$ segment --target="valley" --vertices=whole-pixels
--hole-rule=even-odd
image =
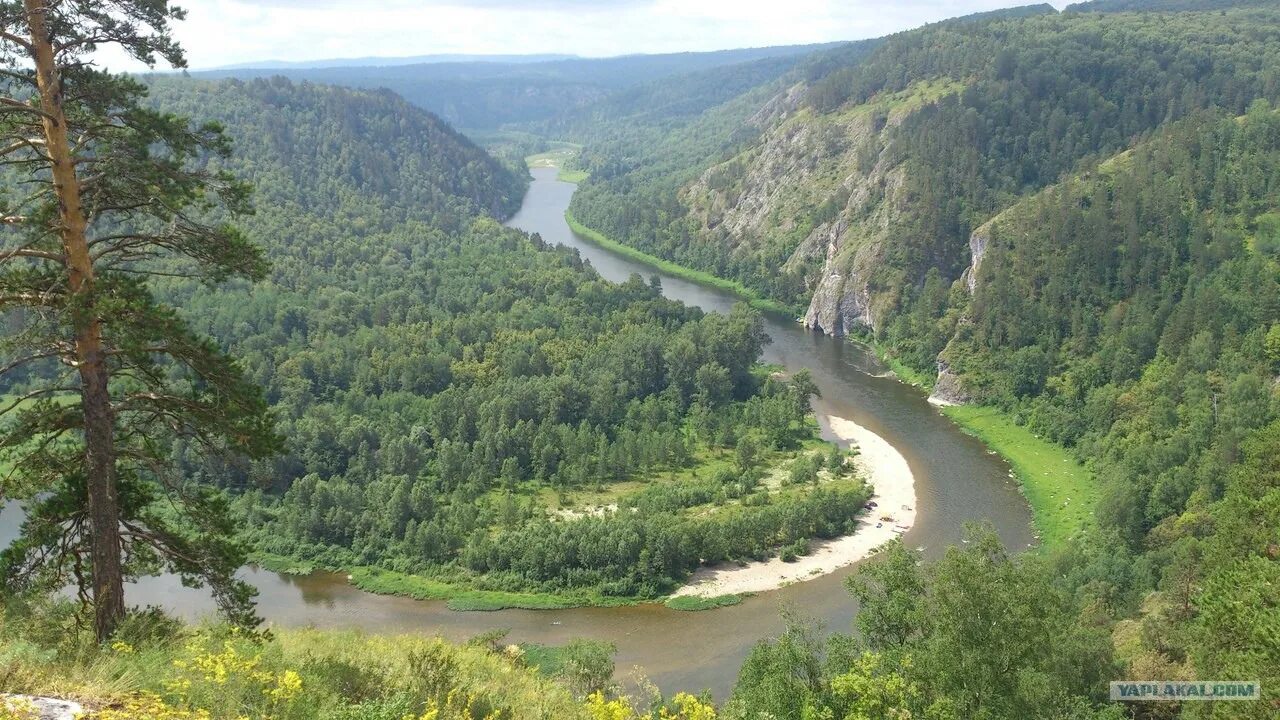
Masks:
[[[817,0],[814,17],[773,7],[566,6],[269,4],[223,48],[174,29],[226,27],[230,19],[157,1],[28,3],[0,10],[0,720],[34,720],[21,698],[40,695],[82,703],[90,720],[905,720],[1271,720],[1280,710],[1280,534],[1280,11],[1272,0],[1113,0],[1003,8],[961,0],[956,18],[912,0],[905,15]],[[1114,687],[1146,682],[1252,688],[1241,703],[1116,697]],[[242,61],[269,26],[282,40],[262,66]],[[187,73],[187,52],[225,56],[217,70]],[[430,45],[437,26],[476,54]],[[855,15],[880,32],[838,30]],[[542,48],[565,27],[587,31]]]
[[[614,643],[620,679],[636,667],[661,687],[699,687],[727,697],[740,666],[759,634],[782,631],[781,607],[793,607],[835,629],[849,626],[855,610],[841,586],[857,566],[845,565],[836,570],[778,589],[743,598],[738,605],[701,612],[685,612],[654,604],[538,610],[505,609],[487,612],[456,612],[443,600],[419,600],[363,591],[342,573],[320,571],[302,575],[277,574],[263,569],[247,570],[244,577],[259,590],[258,610],[269,623],[282,627],[356,628],[375,633],[429,631],[459,642],[501,627],[512,642],[563,645],[578,637]],[[763,362],[791,369],[808,368],[822,396],[813,402],[824,439],[848,446],[831,423],[855,422],[899,450],[914,478],[916,520],[902,540],[934,556],[960,540],[965,522],[991,522],[1011,548],[1031,547],[1030,515],[1006,464],[941,416],[920,393],[894,380],[868,349],[803,330],[789,315],[766,316],[765,329],[772,341],[764,347]],[[728,313],[739,299],[732,293],[666,274],[613,253],[575,234],[563,218],[576,185],[558,180],[556,168],[536,168],[524,203],[507,224],[541,236],[546,242],[573,248],[607,280],[624,283],[634,274],[660,277],[664,295],[709,312]],[[145,579],[131,589],[138,603],[159,605],[194,622],[217,610],[204,592],[183,588],[175,576]],[[14,512],[0,512],[0,539],[13,537]],[[759,630],[745,635],[733,629],[742,626]]]

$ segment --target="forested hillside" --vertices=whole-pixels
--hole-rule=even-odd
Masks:
[[[1248,677],[1276,683],[1280,660],[1275,585],[1280,576],[1274,543],[1280,505],[1274,458],[1280,456],[1280,272],[1276,209],[1280,207],[1280,114],[1260,101],[1244,119],[1202,112],[1155,137],[1001,213],[983,232],[989,239],[972,287],[959,283],[947,316],[957,335],[947,350],[949,384],[1002,407],[1036,431],[1077,449],[1104,485],[1095,530],[1053,556],[1011,559],[988,534],[921,572],[914,553],[898,547],[849,586],[861,602],[856,638],[829,641],[802,625],[757,648],[745,667],[731,709],[747,718],[763,707],[779,717],[800,717],[814,709],[864,707],[869,698],[848,689],[891,677],[886,704],[915,713],[956,712],[958,717],[1028,717],[1033,716],[1110,717],[1084,708],[1105,701],[1105,680],[1143,676],[1178,678]],[[1205,713],[1188,702],[1182,717],[1274,717],[1272,699]],[[818,682],[804,686],[788,678],[802,658],[840,657]],[[1010,657],[1011,676],[997,671],[981,657]]]
[[[444,122],[390,92],[351,90],[275,77],[245,81],[230,80],[213,82],[155,76],[149,78],[151,101],[166,110],[217,121],[232,131],[237,148],[227,167],[254,186],[257,205],[274,210],[253,221],[259,223],[286,218],[287,211],[326,221],[329,227],[310,227],[300,234],[296,245],[283,243],[290,232],[281,227],[254,227],[275,252],[287,246],[295,253],[306,247],[334,246],[342,237],[382,230],[414,220],[448,231],[466,227],[477,213],[505,217],[518,208],[528,181],[524,168],[506,168]],[[326,233],[333,242],[324,242],[316,233]],[[318,259],[318,264],[332,265],[333,260]]]
[[[817,492],[762,484],[768,470],[812,446],[805,386],[768,381],[753,369],[764,340],[757,317],[706,315],[666,300],[638,278],[621,287],[604,282],[569,252],[546,249],[478,214],[509,212],[525,182],[430,116],[391,95],[272,80],[208,82],[164,79],[153,86],[152,100],[161,107],[218,119],[243,143],[225,168],[259,186],[256,214],[243,223],[275,262],[271,280],[247,292],[168,283],[165,294],[200,328],[240,358],[250,377],[265,389],[289,446],[283,458],[259,465],[192,467],[195,475],[238,492],[253,545],[260,553],[333,567],[377,566],[495,589],[653,596],[664,594],[703,561],[766,556],[782,544],[843,533],[867,497],[859,481],[837,469]],[[575,493],[634,511],[585,517]],[[680,482],[648,486],[660,472]],[[813,480],[826,457],[812,461]]]
[[[1025,18],[1000,16],[942,23],[891,37],[869,55],[858,53],[813,65],[816,71],[741,114],[756,136],[724,158],[662,171],[624,161],[627,154],[602,141],[586,148],[586,164],[593,174],[574,201],[574,217],[611,237],[666,258],[737,280],[786,303],[810,302],[809,324],[835,334],[870,329],[902,339],[900,351],[913,365],[930,366],[945,337],[920,345],[922,333],[894,331],[918,305],[930,305],[965,268],[969,233],[1019,197],[1055,181],[1085,158],[1120,151],[1145,133],[1201,107],[1218,106],[1240,115],[1255,98],[1277,96],[1276,11],[1260,7],[1209,13],[1059,14],[1044,6]],[[708,142],[708,133],[699,131],[691,144]],[[931,268],[939,277],[925,287]]]
[[[1100,701],[1099,680],[1063,672],[1092,667],[1112,677],[1272,677],[1279,664],[1275,600],[1258,600],[1277,578],[1275,483],[1267,460],[1280,454],[1274,430],[1280,411],[1280,214],[1280,114],[1280,10],[1259,2],[1101,3],[1071,9],[943,23],[891,37],[869,54],[823,64],[761,102],[746,95],[703,114],[683,148],[713,144],[707,124],[738,101],[747,129],[734,143],[724,133],[702,167],[627,165],[624,135],[588,144],[583,157],[592,175],[575,198],[573,213],[584,224],[652,254],[733,279],[785,303],[809,303],[805,323],[827,333],[869,336],[902,366],[938,377],[935,401],[993,404],[1010,418],[1086,459],[1103,493],[1095,525],[1048,561],[1011,559],[990,546],[956,552],[924,574],[905,556],[895,568],[875,569],[854,587],[862,605],[856,637],[830,644],[803,627],[761,646],[744,671],[732,711],[752,718],[757,707],[787,718],[897,706],[922,715],[1016,717]],[[949,674],[957,659],[979,645],[978,655],[999,656],[1033,646],[1058,650],[1009,662],[1027,673],[1018,681]],[[1019,607],[1033,595],[1047,604],[997,634],[1024,640],[997,648],[961,617]],[[1275,707],[1264,704],[1229,711],[1186,707],[1188,717],[1271,717]],[[1010,595],[964,585],[965,573],[1006,574]],[[878,705],[856,691],[889,677],[898,694]],[[800,681],[791,673],[838,658],[818,682]],[[1046,678],[1069,693],[1055,699],[1029,692]]]

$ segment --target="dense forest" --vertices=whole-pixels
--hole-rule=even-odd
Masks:
[[[162,107],[217,119],[244,142],[225,168],[264,187],[245,229],[263,241],[274,268],[271,279],[247,292],[169,283],[165,294],[195,325],[239,357],[249,377],[264,388],[288,443],[285,454],[267,463],[190,468],[197,477],[244,494],[238,504],[256,551],[334,567],[373,565],[499,589],[602,592],[626,597],[663,595],[703,561],[760,557],[805,538],[842,534],[867,497],[852,477],[809,494],[803,485],[782,491],[760,482],[770,467],[790,460],[811,437],[806,388],[762,377],[753,366],[765,337],[753,315],[707,316],[669,301],[638,277],[621,287],[602,281],[572,253],[551,249],[480,216],[509,213],[525,182],[427,114],[386,93],[364,93],[278,79],[243,82],[155,81],[151,100]],[[612,499],[635,511],[556,522],[552,509],[574,514],[574,492],[610,496],[613,484],[703,470],[697,490],[669,483]],[[710,516],[689,508],[724,506]]]
[[[800,63],[795,73],[709,110],[686,126],[697,136],[680,146],[689,152],[667,166],[634,161],[643,153],[622,130],[588,144],[582,155],[591,175],[575,198],[572,213],[584,224],[653,254],[731,278],[786,303],[812,302],[807,320],[827,332],[865,334],[906,369],[941,374],[941,400],[989,404],[1086,460],[1102,491],[1095,533],[1048,558],[1011,559],[988,543],[954,553],[922,575],[905,556],[894,571],[878,566],[852,587],[863,604],[855,634],[829,642],[799,621],[786,636],[762,644],[745,668],[732,710],[747,718],[764,708],[777,717],[876,716],[895,708],[923,716],[1020,717],[1049,705],[1061,716],[1092,716],[1087,708],[1102,701],[1097,677],[1063,674],[1088,668],[1115,676],[1209,677],[1213,673],[1272,677],[1276,666],[1274,600],[1240,605],[1232,597],[1261,598],[1276,576],[1274,478],[1280,310],[1276,249],[1280,71],[1280,17],[1270,3],[1089,3],[1062,14],[1030,7],[1019,17],[976,17],[905,32],[847,60]],[[1047,603],[1000,635],[1024,640],[979,651],[996,656],[1052,647],[1008,662],[1040,677],[993,677],[981,692],[953,672],[961,647],[996,641],[964,630],[964,614],[1021,612],[1032,595]],[[957,583],[969,572],[1008,573],[1008,597]],[[719,117],[740,118],[748,129],[732,134],[714,130]],[[1268,717],[1271,709],[1256,707],[1203,716]],[[1065,693],[1053,698],[1030,691],[1047,680]],[[894,691],[872,703],[868,691]]]
[[[819,54],[792,84],[730,116],[754,131],[743,138],[699,126],[691,143],[674,136],[673,160],[639,163],[645,141],[627,142],[632,132],[586,147],[584,167],[592,172],[571,208],[577,220],[615,239],[669,259],[740,281],[785,303],[804,303],[814,294],[849,298],[863,320],[835,330],[853,331],[858,323],[888,333],[910,363],[927,366],[942,346],[910,347],[920,339],[917,333],[894,333],[890,326],[920,301],[929,269],[936,268],[945,286],[962,272],[969,232],[1024,194],[1052,183],[1084,159],[1116,153],[1159,125],[1207,106],[1242,114],[1256,97],[1277,98],[1275,11],[1261,8],[1199,14],[1059,14],[1038,6],[1012,20],[1005,15],[947,22],[892,36],[868,54],[852,46]],[[704,125],[733,110],[733,99],[703,115]],[[897,109],[924,87],[928,102]],[[714,152],[690,152],[699,143],[713,143]],[[870,114],[868,131],[856,125],[863,112]]]
[[[1098,516],[1101,533],[1057,554],[1012,559],[993,536],[978,530],[972,545],[921,571],[915,554],[899,546],[848,584],[861,604],[854,635],[829,638],[800,621],[781,637],[759,645],[744,667],[731,709],[751,718],[762,708],[778,717],[893,710],[946,717],[1131,717],[1115,708],[1101,710],[1107,677],[1257,677],[1275,683],[1277,613],[1272,589],[1280,574],[1274,551],[1280,403],[1275,376],[1280,367],[1280,285],[1272,217],[1280,202],[1280,116],[1261,101],[1242,119],[1200,113],[1146,143],[1021,203],[997,218],[971,301],[963,289],[957,336],[945,354],[967,387],[984,400],[997,403],[1033,428],[1089,457],[1106,494]],[[1183,717],[1272,717],[1274,707],[1206,708],[1187,703]],[[999,658],[1017,672],[1003,673],[981,658]],[[1138,717],[1172,717],[1152,704]]]
[[[593,720],[736,720],[1276,718],[1280,705],[1280,211],[1280,11],[1268,0],[1097,0],[1058,11],[1045,4],[975,15],[852,44],[597,60],[292,70],[282,77],[217,80],[147,76],[143,127],[167,128],[177,113],[215,122],[190,136],[172,131],[192,152],[154,159],[147,143],[100,146],[163,171],[133,189],[159,195],[167,177],[217,179],[233,201],[252,185],[255,213],[242,216],[186,186],[169,196],[241,227],[250,269],[228,283],[194,282],[166,257],[146,257],[145,299],[207,357],[236,359],[231,387],[257,386],[280,451],[258,458],[209,453],[199,437],[165,432],[126,443],[179,470],[181,488],[234,519],[237,547],[270,568],[346,570],[361,587],[441,599],[472,609],[628,603],[665,597],[701,565],[803,555],[812,541],[851,533],[872,494],[843,452],[816,439],[810,374],[761,366],[763,319],[746,305],[715,315],[664,298],[656,279],[607,283],[576,253],[502,226],[529,185],[518,156],[555,140],[580,149],[572,217],[620,243],[740,284],[787,307],[804,307],[808,327],[869,340],[903,374],[934,378],[934,402],[983,406],[1056,451],[1052,463],[1082,462],[1101,500],[1079,533],[1024,553],[1003,546],[993,529],[978,525],[934,559],[895,541],[846,579],[854,626],[827,628],[786,607],[787,630],[754,645],[728,698],[620,694],[607,644],[576,641],[565,648],[507,644],[501,630],[459,647],[437,640],[309,631],[253,632],[251,621],[191,629],[149,610],[129,614],[104,644],[57,590],[84,577],[80,562],[51,562],[46,576],[25,571],[66,550],[47,529],[0,554],[0,688],[111,697],[96,717],[464,718],[581,717]],[[1123,678],[1259,682],[1259,702],[1110,703],[1107,682]],[[52,383],[54,362],[8,363],[0,391],[19,415],[0,418],[6,460],[31,449],[23,392]],[[55,491],[10,484],[11,464],[0,496],[75,515],[84,481],[70,470]],[[128,356],[147,372],[114,380],[117,389],[181,376],[146,344]],[[144,470],[129,470],[125,494],[159,518],[168,513]],[[36,313],[3,309],[5,352],[22,341]],[[423,107],[463,126],[492,130],[500,161]],[[61,430],[39,443],[55,459],[77,456]],[[59,419],[71,392],[57,388],[34,408]],[[38,239],[1,259],[57,260]],[[191,382],[189,400],[200,409],[209,389]],[[147,552],[127,572],[159,567]],[[12,166],[0,173],[8,189],[20,186]],[[225,128],[236,153],[214,142]],[[23,714],[0,702],[0,720]]]

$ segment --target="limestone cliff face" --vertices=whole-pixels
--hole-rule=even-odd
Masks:
[[[991,240],[992,225],[996,222],[992,219],[972,232],[969,239],[970,258],[970,265],[962,274],[961,279],[972,296],[975,292],[977,287],[977,276]]]
[[[937,364],[937,375],[933,389],[928,399],[930,403],[942,406],[964,404],[972,399],[971,395],[965,388],[961,379],[951,368],[948,362],[940,355]]]
[[[901,212],[907,200],[904,193],[905,169],[900,167],[888,171],[877,162],[877,167],[857,182],[840,220],[831,224],[819,238],[825,241],[825,255],[821,272],[813,286],[814,290],[804,322],[806,326],[839,337],[857,329],[875,329],[883,311],[882,296],[873,292],[872,280],[876,275],[885,245],[893,239],[893,221]]]
[[[937,356],[937,373],[932,391],[928,399],[930,403],[941,406],[964,404],[972,401],[975,397],[966,387],[962,376],[954,370],[951,364],[950,354],[956,338]],[[977,292],[980,268],[990,246],[994,227],[1002,216],[997,216],[973,231],[969,238],[970,262],[958,281],[968,290],[970,297]],[[966,309],[966,314],[959,319],[959,326],[970,324],[971,320]]]
[[[771,99],[750,121],[763,130],[758,142],[737,156],[713,166],[680,193],[701,241],[717,243],[733,259],[783,258],[778,271],[801,280],[813,295],[804,319],[807,326],[838,336],[861,328],[876,328],[900,287],[882,274],[884,249],[895,240],[895,225],[908,209],[906,170],[890,151],[894,129],[907,117],[960,86],[933,82],[832,113],[819,114],[804,105],[804,85],[795,86]]]
[[[1004,232],[1017,232],[1020,226],[1032,220],[1023,213],[1020,204],[1016,204],[1001,212],[970,233],[968,242],[970,261],[958,280],[972,297],[980,291],[979,276],[982,265],[992,248],[992,240],[999,228]],[[973,323],[967,306],[957,323],[956,331],[948,345],[937,356],[937,375],[929,401],[937,405],[952,405],[969,403],[975,399],[975,393],[966,386],[963,373],[956,370],[952,363],[961,353],[955,348],[964,334],[963,329]]]
[[[733,248],[758,249],[788,234],[801,244],[810,233],[807,224],[814,208],[833,198],[845,176],[839,170],[851,161],[850,154],[874,132],[874,120],[869,114],[847,117],[817,116],[800,106],[803,96],[800,85],[772,99],[751,121],[766,129],[757,144],[737,156],[709,168],[680,195],[693,217],[699,222],[703,234],[720,238]]]

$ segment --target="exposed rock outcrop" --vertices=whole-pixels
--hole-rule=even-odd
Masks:
[[[802,105],[807,92],[807,86],[802,83],[797,83],[776,95],[768,101],[748,119],[747,123],[753,127],[764,129],[776,124],[798,110]]]
[[[817,285],[804,319],[805,326],[835,336],[842,336],[855,328],[870,328],[874,326],[868,287],[854,274],[832,273]]]
[[[960,378],[952,370],[947,361],[939,357],[937,363],[937,377],[928,401],[935,405],[944,406],[964,404],[972,400],[972,396],[966,391]]]
[[[12,694],[0,694],[0,702],[10,713],[14,713],[19,717],[33,717],[39,720],[73,720],[86,714],[83,706],[75,702],[54,698]]]
[[[862,104],[819,114],[805,103],[808,86],[799,83],[774,96],[748,123],[762,131],[753,145],[731,158],[710,167],[679,193],[701,242],[718,244],[725,255],[739,262],[772,261],[784,252],[787,259],[778,270],[787,283],[801,283],[813,294],[803,320],[807,326],[838,336],[864,328],[874,330],[914,279],[886,264],[887,248],[913,239],[900,236],[913,207],[902,153],[892,152],[895,132],[907,118],[964,86],[948,79],[920,82],[902,91],[880,95]]]
[[[992,227],[994,219],[979,227],[972,232],[969,239],[970,259],[969,267],[962,273],[961,280],[965,285],[971,296],[976,291],[977,283],[977,277],[991,239]]]

